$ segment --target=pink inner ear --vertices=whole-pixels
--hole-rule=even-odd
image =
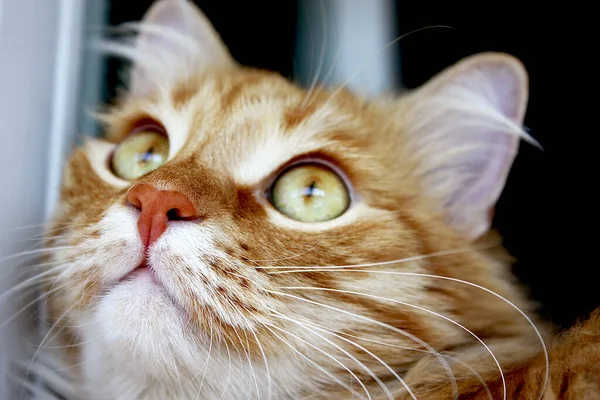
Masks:
[[[496,110],[510,120],[521,122],[523,116],[522,103],[522,97],[527,88],[521,87],[522,82],[515,76],[515,71],[514,66],[499,61],[495,62],[482,64],[474,67],[471,73],[468,71],[457,79],[457,84],[481,90],[481,95],[487,100],[492,102]]]
[[[427,92],[416,101],[412,118],[419,123],[414,125],[411,134],[423,164],[422,177],[426,190],[431,196],[439,199],[448,222],[466,237],[473,239],[487,231],[491,222],[490,213],[502,190],[518,147],[520,137],[524,136],[519,124],[524,110],[525,86],[524,72],[513,59],[485,55],[475,60],[471,59],[430,83],[435,90]]]
[[[450,218],[456,226],[464,226],[465,230],[471,231],[471,236],[479,236],[489,229],[491,222],[490,213],[502,191],[514,154],[510,151],[511,147],[509,143],[499,144],[474,158],[472,163],[468,168],[472,179],[467,179],[463,182],[464,186],[457,188],[456,196],[453,202],[447,205],[447,210],[450,214]],[[498,133],[495,139],[504,139],[505,142],[511,138]]]

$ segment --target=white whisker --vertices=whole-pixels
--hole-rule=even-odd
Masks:
[[[360,384],[368,398],[370,400],[372,399],[370,394],[368,390],[362,381],[346,366],[343,363],[327,352],[312,344],[311,343],[284,329],[271,324],[265,324],[286,334],[293,337],[298,340],[311,347],[318,351],[335,362],[343,368]],[[354,393],[349,387],[348,390]],[[365,397],[359,396],[363,399]]]
[[[477,284],[456,278],[429,274],[395,271],[381,271],[367,270],[347,269],[343,272],[359,272],[374,273],[396,275],[420,277],[424,277],[451,281],[468,285],[484,291],[500,299],[510,306],[522,315],[530,325],[535,332],[542,346],[546,366],[544,379],[538,400],[542,399],[546,390],[549,378],[549,357],[546,344],[540,332],[531,319],[522,310],[509,300],[497,293],[489,289]],[[326,268],[324,269],[319,269],[316,271],[335,271],[335,268]]]
[[[438,251],[422,255],[417,255],[399,259],[387,261],[370,263],[345,265],[335,266],[337,265],[321,266],[269,266],[255,267],[258,269],[292,269],[292,271],[280,271],[268,272],[271,274],[279,274],[297,272],[304,272],[313,271],[316,269],[334,269],[355,268],[381,266],[393,265],[415,261],[431,258],[463,253],[476,250],[484,250],[492,248],[500,244],[497,240],[489,243],[448,250]]]
[[[182,398],[184,396],[184,392],[182,383],[177,364],[175,360],[172,360],[172,366],[174,369],[177,380],[179,387]]]
[[[28,309],[37,303],[48,294],[51,292],[49,292],[40,295],[33,300],[29,302],[19,310],[11,316],[3,321],[0,325],[0,330],[2,329],[16,318],[24,311]],[[59,290],[67,286],[67,284],[62,285],[54,290]]]
[[[286,316],[274,310],[270,310],[278,317],[291,322],[297,324],[313,333],[340,350],[360,366],[376,381],[391,400],[394,400],[394,397],[387,386],[379,379],[375,373],[356,358],[343,349],[324,337],[323,335],[316,334],[311,328],[320,330],[339,338],[355,346],[364,351],[378,361],[394,375],[403,385],[412,396],[416,400],[416,398],[405,383],[390,366],[367,349],[360,345],[340,336],[329,330],[318,328],[310,324],[306,324]]]
[[[334,17],[333,21],[335,25],[335,30],[337,34],[337,49],[336,54],[333,61],[324,77],[321,81],[322,83],[326,85],[328,80],[330,76],[333,72],[336,65],[339,60],[339,58],[341,51],[339,36],[339,28],[337,24],[337,21]]]
[[[244,345],[242,341],[241,337],[237,331],[236,327],[232,327],[234,331],[234,332],[238,338],[239,341],[243,351],[245,353],[251,373],[254,380],[256,390],[258,398],[260,398],[260,392],[259,390],[257,378],[253,368],[249,349],[249,345],[247,335],[246,337],[246,341],[247,349]],[[238,315],[242,316],[241,315],[241,312],[238,311]]]
[[[210,326],[210,338],[209,349],[206,360],[205,367],[203,372],[201,381],[199,389],[196,398],[197,400],[199,397],[203,386],[210,361],[211,354],[213,345],[213,325],[211,321]],[[192,382],[197,376],[197,375],[191,380]]]
[[[358,68],[355,73],[351,74],[349,78],[339,87],[333,92],[323,106],[326,107],[329,102],[342,90],[359,74],[372,63],[376,56],[383,52],[396,43],[406,37],[410,35],[424,30],[436,28],[442,28],[453,29],[452,27],[445,25],[433,25],[430,26],[419,28],[407,33],[400,36],[369,56],[367,61]]]
[[[396,344],[387,343],[354,335],[344,332],[343,335],[349,337],[367,342],[389,347],[406,350],[419,352],[420,353],[434,354],[428,350],[416,349],[413,347],[403,346]],[[448,354],[440,353],[442,356],[460,364],[469,370],[477,378],[488,394],[489,400],[493,400],[493,397],[487,384],[480,374],[468,364],[461,360]],[[298,320],[310,326],[317,327],[336,336],[342,336],[328,330],[325,326],[299,318]],[[354,342],[350,342],[355,344]]]
[[[264,362],[265,370],[267,377],[267,400],[271,400],[272,396],[272,379],[267,359],[263,347],[260,342],[255,332],[251,330],[251,332],[253,335],[256,341],[262,355]]]
[[[306,102],[309,101],[315,88],[320,75],[325,56],[326,45],[327,39],[327,30],[326,11],[323,0],[320,2],[323,19],[322,18],[323,26],[324,36],[321,48],[321,51],[318,64],[317,69],[305,98],[301,105],[302,110],[306,106]]]
[[[446,360],[430,345],[417,337],[403,330],[377,320],[350,312],[345,310],[311,300],[287,293],[277,291],[267,290],[269,292],[278,295],[292,298],[322,307],[326,308],[375,324],[398,333],[409,338],[432,352],[446,371],[451,382],[453,390],[453,399],[458,400],[458,389],[455,377],[454,377],[453,372]]]
[[[36,256],[40,254],[55,252],[57,251],[71,249],[76,246],[58,246],[56,247],[50,247],[24,251],[16,254],[10,255],[0,259],[0,264],[13,259],[24,256],[30,255],[34,255]]]
[[[418,349],[407,346],[405,346],[387,343],[371,339],[361,337],[344,332],[343,335],[349,337],[368,342],[384,346],[402,349],[405,350],[425,353],[434,355],[430,351],[422,349]],[[472,372],[474,376],[478,379],[488,394],[491,400],[493,400],[493,397],[485,381],[478,372],[471,367],[466,363],[459,359],[451,356],[447,354],[441,353],[442,356],[460,364]],[[314,322],[310,322],[303,319],[297,319],[309,325],[311,325],[320,328],[328,332],[328,329],[322,325],[318,324]],[[329,331],[331,334],[336,335],[334,332]]]
[[[260,262],[270,262],[286,260],[300,257],[310,252],[315,249],[319,245],[314,245],[306,251],[288,256],[272,259],[248,259],[247,262],[253,262],[251,263]],[[266,267],[256,266],[256,268],[264,268]]]
[[[358,394],[349,386],[342,381],[333,374],[323,367],[315,362],[297,349],[292,345],[271,329],[265,324],[265,328],[269,330],[272,334],[293,351],[302,358],[314,367],[321,371],[335,382],[344,388],[348,391],[354,396],[355,393],[359,396],[364,399],[365,398]]]
[[[58,324],[66,317],[69,312],[79,304],[79,301],[76,301],[61,314],[55,322],[46,333],[42,339],[39,346],[34,353],[31,359],[26,372],[25,377],[25,381],[29,377],[32,367],[39,352],[44,346],[48,340],[50,336],[54,331]],[[51,340],[53,340],[56,336],[55,334]],[[23,395],[23,389],[20,394]]]
[[[398,304],[417,309],[443,319],[462,329],[476,339],[487,351],[492,357],[500,373],[503,387],[503,399],[506,400],[507,392],[505,377],[501,366],[497,358],[487,344],[482,340],[473,332],[461,324],[444,315],[440,314],[436,312],[422,307],[398,300],[391,299],[384,297],[370,294],[347,290],[342,290],[329,288],[309,287],[299,287],[295,286],[293,287],[281,287],[281,289],[294,290],[316,290],[350,294],[373,298],[378,300],[387,301]]]
[[[28,287],[39,283],[40,278],[44,278],[56,272],[57,269],[66,268],[67,264],[61,264],[27,279],[20,282],[16,285],[11,288],[0,295],[0,300],[7,296],[11,295],[12,293],[21,291],[23,289]],[[49,266],[58,263],[62,263],[62,261],[56,261],[52,262],[46,263],[36,265],[35,267]]]
[[[231,353],[227,340],[222,341],[225,345],[227,353],[228,359],[228,373],[226,381],[224,386],[223,391],[219,399],[220,400],[222,400],[225,395],[227,391],[228,386],[230,382],[231,374],[232,370]]]

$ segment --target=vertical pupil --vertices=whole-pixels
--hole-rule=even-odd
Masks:
[[[313,197],[315,193],[316,181],[312,181],[310,185],[304,189],[304,193],[305,197]]]
[[[153,151],[154,149],[152,145],[147,151],[142,154],[141,160],[142,162],[146,162],[150,161],[152,154],[153,156]]]

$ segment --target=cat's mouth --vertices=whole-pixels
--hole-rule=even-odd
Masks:
[[[139,276],[145,276],[150,278],[156,285],[162,286],[156,275],[154,271],[150,265],[146,256],[144,258],[140,264],[121,278],[118,283],[128,280],[132,279]]]
[[[138,266],[133,269],[121,278],[116,284],[119,284],[130,281],[137,281],[143,285],[151,284],[162,292],[175,304],[177,303],[165,285],[158,276],[153,268],[150,264],[146,255]]]

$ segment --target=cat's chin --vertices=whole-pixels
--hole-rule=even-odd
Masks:
[[[153,366],[195,363],[194,359],[186,360],[193,354],[201,353],[197,345],[203,342],[202,335],[192,329],[185,314],[168,295],[163,287],[159,285],[148,271],[140,270],[132,274],[125,280],[116,285],[100,299],[92,317],[93,322],[84,333],[93,353],[102,353],[102,358],[111,358],[113,363],[117,363],[125,369],[132,369],[131,373],[141,373],[153,375],[159,371],[139,371],[140,365]]]
[[[132,332],[144,336],[144,332],[139,329],[138,323],[149,323],[153,327],[159,327],[165,323],[171,325],[183,322],[180,310],[169,296],[163,286],[158,283],[151,272],[145,269],[138,269],[116,285],[105,295],[101,299],[96,312],[96,318],[99,324],[109,324],[120,328],[124,330],[131,326]]]
[[[110,290],[102,299],[99,304],[97,317],[101,320],[111,321],[120,325],[133,323],[137,321],[141,322],[145,321],[159,326],[161,322],[171,325],[177,323],[184,324],[184,310],[176,304],[172,297],[168,294],[167,290],[156,277],[152,270],[146,267],[140,267],[130,273]]]
[[[178,313],[184,313],[183,309],[177,305],[177,302],[173,298],[152,269],[144,263],[130,272],[113,285],[114,290],[110,290],[110,296],[117,292],[119,297],[124,297],[131,296],[135,298],[133,301],[138,302],[137,306],[142,309],[145,307],[151,307],[159,302],[162,304],[161,300],[166,299],[169,304],[164,306],[168,308],[174,305]],[[143,300],[146,295],[150,299]],[[131,300],[124,300],[130,303]]]

